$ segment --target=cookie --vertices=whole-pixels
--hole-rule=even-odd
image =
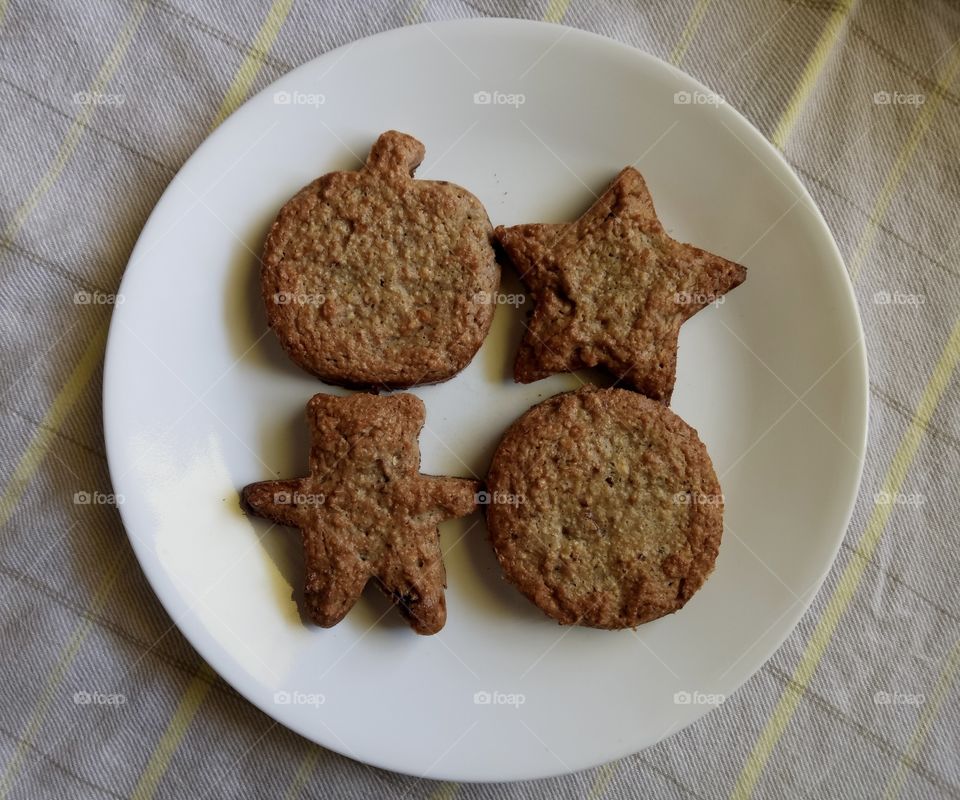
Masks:
[[[464,188],[442,181],[413,180],[412,174],[425,155],[423,144],[408,135],[390,130],[379,137],[360,171],[327,173],[304,188],[283,206],[268,235],[262,256],[261,285],[269,324],[292,360],[327,383],[365,388],[400,388],[448,380],[468,364],[484,340],[492,320],[500,274],[493,250],[491,225],[481,202]]]
[[[530,224],[497,228],[494,234],[532,295],[534,309],[515,361],[515,379],[525,384],[558,373],[601,365],[615,375],[618,381],[658,401],[669,403],[675,381],[679,328],[685,320],[744,281],[747,269],[738,264],[668,237],[656,214],[652,199],[640,172],[628,166],[580,220],[567,224]]]
[[[489,471],[487,520],[491,540],[506,577],[541,610],[560,623],[611,629],[632,627],[679,610],[703,584],[715,564],[722,535],[723,500],[711,461],[695,430],[663,405],[629,390],[587,388],[555,396],[532,408],[511,426],[497,448]]]
[[[443,520],[463,516],[475,511],[478,483],[467,479],[421,476],[418,436],[426,418],[422,401],[409,393],[382,397],[366,394],[337,397],[317,393],[306,406],[311,436],[309,475],[300,479],[266,481],[245,486],[241,495],[248,511],[279,524],[299,528],[306,558],[305,605],[311,619],[323,628],[335,625],[348,613],[371,578],[388,595],[418,634],[433,634],[446,623],[445,576],[437,525]]]

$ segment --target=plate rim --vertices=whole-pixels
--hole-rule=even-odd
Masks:
[[[843,295],[859,335],[856,344],[843,358],[855,354],[862,402],[857,422],[860,429],[856,449],[857,461],[856,474],[843,516],[844,520],[816,581],[810,587],[808,599],[782,616],[788,623],[764,650],[757,666],[740,680],[731,693],[739,692],[766,664],[795,630],[821,591],[847,534],[862,487],[869,428],[870,391],[865,331],[851,276],[832,232],[815,200],[786,158],[748,118],[727,102],[726,107],[755,138],[749,150],[763,149],[787,175],[829,246],[835,267],[842,275]],[[390,38],[403,38],[415,31],[436,28],[469,28],[553,29],[565,37],[578,37],[589,46],[603,46],[653,64],[700,91],[716,94],[700,80],[655,55],[636,46],[581,28],[537,20],[480,16],[462,19],[447,19],[394,28],[355,39],[319,54],[281,75],[246,100],[203,139],[177,171],[152,208],[130,254],[116,293],[120,295],[143,248],[158,211],[176,189],[177,178],[215,146],[221,132],[238,124],[239,113],[258,98],[274,91],[275,85],[299,73],[308,73],[317,63],[343,55],[358,44]],[[408,770],[388,756],[353,755],[331,737],[325,740],[296,719],[279,719],[275,709],[256,701],[243,680],[237,680],[226,657],[212,641],[203,639],[207,632],[198,621],[171,608],[158,588],[160,564],[147,553],[147,544],[131,532],[124,504],[117,505],[121,520],[141,570],[160,604],[192,648],[243,698],[278,723],[314,743],[360,763],[418,778],[482,784],[554,778],[585,770],[640,752],[630,745],[605,756],[605,760],[558,770],[508,770],[510,774],[478,777],[429,769],[430,775]],[[117,390],[117,342],[121,337],[118,320],[124,307],[117,305],[112,309],[104,358],[102,386],[102,416],[107,464],[112,487],[116,490],[118,454],[117,415],[112,411]],[[704,718],[714,706],[699,706],[695,715],[643,749],[664,741]]]

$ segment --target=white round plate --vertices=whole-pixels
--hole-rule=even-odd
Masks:
[[[852,511],[865,448],[867,399],[865,351],[853,294],[837,248],[810,196],[779,155],[745,119],[689,77],[648,55],[593,34],[545,24],[487,19],[416,26],[379,35],[331,52],[287,74],[228,119],[192,156],[158,203],[131,257],[110,330],[104,385],[104,411],[110,470],[127,530],[147,578],[177,625],[213,668],[260,709],[311,740],[370,764],[418,776],[473,781],[538,778],[586,768],[639,750],[698,719],[752,675],[790,632],[830,568]],[[448,623],[438,636],[417,637],[372,587],[342,623],[328,631],[305,624],[298,611],[302,566],[298,534],[242,515],[237,491],[248,482],[304,474],[307,448],[304,404],[317,391],[336,392],[293,366],[267,329],[258,287],[258,255],[268,226],[285,200],[320,173],[358,167],[378,133],[393,127],[422,139],[428,153],[417,177],[455,181],[479,196],[495,225],[573,220],[625,165],[634,163],[644,175],[670,234],[748,265],[747,283],[683,325],[673,409],[699,431],[712,456],[726,499],[726,528],[715,574],[681,612],[636,629],[616,632],[558,627],[502,579],[480,514],[441,526],[448,582]],[[428,408],[421,444],[424,473],[482,477],[503,430],[529,406],[580,382],[569,374],[522,386],[510,378],[523,312],[509,302],[524,289],[507,269],[490,337],[468,368],[450,382],[415,390]]]

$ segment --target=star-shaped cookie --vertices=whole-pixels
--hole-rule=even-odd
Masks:
[[[598,366],[605,367],[623,383],[652,398],[668,404],[674,387],[679,329],[683,321],[746,280],[746,267],[669,237],[659,221],[648,189],[638,170],[628,166],[583,216],[570,224],[530,224],[497,228],[494,234],[532,295],[535,306],[515,362],[515,380],[526,384],[557,373]]]
[[[419,634],[433,634],[446,623],[445,575],[437,525],[442,521],[474,512],[479,484],[469,479],[421,476],[418,435],[426,420],[423,402],[409,393],[383,397],[360,393],[344,397],[316,394],[306,408],[311,435],[310,474],[304,478],[261,482],[245,486],[242,495],[245,506],[259,516],[300,530],[306,558],[305,603],[311,619],[324,628],[337,624],[356,602],[368,581],[374,579]]]

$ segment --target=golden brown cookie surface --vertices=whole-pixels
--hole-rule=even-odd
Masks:
[[[442,181],[413,180],[412,174],[424,157],[424,145],[409,135],[390,130],[379,137],[360,171],[330,173],[309,184],[283,206],[267,237],[262,260],[261,283],[268,320],[291,360],[328,383],[354,387],[399,388],[447,380],[466,366],[484,340],[492,320],[500,275],[492,245],[492,228],[482,204],[464,188]]]
[[[675,380],[678,336],[682,322],[744,281],[745,267],[669,237],[657,217],[649,191],[640,173],[628,166],[581,219],[569,224],[530,224],[497,228],[495,235],[531,293],[535,307],[515,361],[515,379],[525,384],[558,373],[599,366],[605,367],[621,381],[650,397],[669,404]]]
[[[491,540],[507,578],[544,612],[561,623],[612,629],[632,627],[680,609],[700,587],[714,566],[722,535],[723,499],[709,456],[694,430],[663,405],[629,390],[588,388],[555,396],[532,408],[511,426],[498,447],[489,470],[487,519]]]
[[[425,417],[423,402],[409,393],[382,397],[363,393],[342,397],[317,394],[308,403],[307,414],[311,431],[310,474],[304,478],[250,483],[242,492],[244,505],[254,513],[275,522],[300,529],[306,560],[306,607],[315,623],[328,628],[338,623],[354,605],[368,581],[375,580],[419,634],[437,633],[446,622],[445,577],[437,524],[446,519],[467,515],[475,509],[478,484],[471,480],[420,475],[418,435]]]

